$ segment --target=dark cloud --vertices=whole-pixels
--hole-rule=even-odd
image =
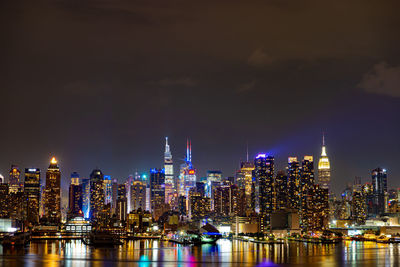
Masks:
[[[248,64],[255,66],[260,66],[273,64],[274,60],[271,56],[266,53],[261,49],[257,49],[251,54],[247,60]]]
[[[150,82],[150,84],[153,84],[161,86],[179,86],[192,87],[196,85],[196,81],[195,81],[190,77],[179,77],[181,78],[177,78],[171,79],[173,78],[167,78],[154,82]]]
[[[256,85],[256,81],[250,81],[252,82],[245,83],[240,85],[236,90],[236,92],[240,93],[244,93],[254,89],[255,85]]]
[[[396,67],[392,67],[385,63],[384,61],[373,66],[373,69],[364,75],[361,81],[357,86],[367,91],[365,92],[384,95],[395,97],[400,97],[400,66]]]

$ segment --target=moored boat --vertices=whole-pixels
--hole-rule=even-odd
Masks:
[[[4,236],[2,243],[3,247],[10,246],[23,246],[27,244],[31,240],[31,236],[30,233],[26,232],[22,232],[20,233],[16,233],[9,235]]]
[[[94,231],[92,232],[91,232],[86,236],[82,238],[83,243],[87,245],[94,246],[109,246],[122,245],[123,243],[119,237],[119,236],[113,233],[108,232],[104,231]]]

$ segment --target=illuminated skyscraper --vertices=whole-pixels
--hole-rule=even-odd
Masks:
[[[298,210],[300,209],[300,170],[299,163],[297,159],[297,157],[289,157],[288,160],[287,174],[288,178],[288,208]]]
[[[125,184],[119,184],[118,187],[117,206],[116,210],[116,214],[118,219],[122,224],[123,225],[125,225],[126,221],[127,211],[127,197]]]
[[[99,214],[103,209],[105,200],[104,193],[103,183],[104,178],[103,173],[98,169],[94,169],[90,175],[90,219],[94,221],[96,221]]]
[[[313,211],[312,206],[308,206],[313,202],[311,200],[313,196],[312,194],[315,193],[314,180],[314,171],[313,156],[305,156],[302,162],[302,166],[300,170],[300,215],[301,227],[305,230],[309,229],[308,220],[311,215]]]
[[[136,211],[140,208],[142,210],[146,210],[146,184],[144,181],[136,180],[134,180],[131,189],[132,194],[131,195],[131,207],[132,211]]]
[[[173,163],[172,154],[170,150],[170,147],[168,143],[168,137],[165,137],[166,142],[165,147],[164,160],[165,180],[165,201],[166,203],[170,203],[173,196],[175,186],[174,179]]]
[[[112,181],[110,176],[109,175],[105,175],[104,178],[103,183],[105,198],[105,204],[111,204],[112,202]]]
[[[129,175],[127,181],[125,182],[125,186],[126,190],[127,198],[128,199],[130,200],[132,197],[131,187],[134,180],[134,176],[133,175]],[[128,214],[129,213],[132,209],[131,205],[131,201],[129,201],[127,205]]]
[[[22,188],[20,180],[20,175],[21,173],[17,165],[12,165],[9,174],[9,193],[15,193],[21,190]]]
[[[385,200],[385,196],[386,197],[388,192],[387,189],[387,174],[385,169],[377,168],[373,170],[372,171],[372,178],[373,192],[373,196],[374,214],[377,215],[381,215],[385,213],[387,209],[387,204]]]
[[[155,169],[155,168],[150,170],[150,189],[151,207],[151,211],[153,211],[157,208],[161,206],[165,201],[165,192],[164,188],[165,178],[164,169]]]
[[[24,191],[26,198],[26,217],[27,221],[33,225],[38,224],[39,220],[40,195],[40,169],[34,168],[25,169],[25,174]]]
[[[188,193],[190,189],[196,186],[196,171],[193,167],[192,162],[191,141],[190,143],[188,139],[187,142],[187,151],[186,156],[185,163],[182,164],[180,170],[179,182],[179,186],[178,191],[179,191],[179,195],[184,195],[188,200]]]
[[[330,165],[329,159],[326,152],[325,139],[324,135],[323,137],[323,141],[321,157],[320,157],[318,165],[318,182],[321,187],[321,188],[330,190],[330,182],[331,178]]]
[[[284,171],[278,171],[276,176],[275,179],[275,184],[274,188],[276,201],[276,209],[277,211],[281,210],[285,210],[287,207],[288,198],[287,187],[288,182],[287,180],[287,176]]]
[[[57,160],[54,156],[51,160],[49,167],[46,173],[45,198],[45,207],[44,205],[45,211],[45,217],[48,223],[58,225],[61,220],[61,192],[60,188],[61,184],[61,175],[60,170],[57,164]]]
[[[83,216],[82,207],[82,195],[83,197],[82,190],[83,188],[80,182],[79,174],[77,172],[73,172],[71,175],[71,183],[69,187],[69,204],[68,217],[71,218],[78,216]]]
[[[254,175],[256,182],[255,190],[256,202],[256,211],[258,211],[260,215],[260,231],[263,232],[267,231],[269,229],[270,221],[270,216],[273,211],[274,191],[274,156],[268,156],[265,154],[258,154],[254,162],[255,169],[254,171]]]
[[[253,212],[255,207],[254,208],[254,204],[252,200],[252,194],[254,194],[253,189],[253,172],[255,168],[254,163],[248,161],[248,158],[247,161],[241,163],[241,167],[240,172],[243,173],[244,177],[244,184],[246,203],[246,211],[249,212]]]
[[[214,189],[221,184],[222,180],[222,172],[218,170],[210,170],[206,172],[208,173],[207,174],[206,193],[205,191],[206,196],[211,198],[211,209],[214,210],[214,194],[215,190]]]
[[[88,178],[83,178],[81,179],[82,195],[82,211],[85,219],[89,219],[90,217],[90,179]]]

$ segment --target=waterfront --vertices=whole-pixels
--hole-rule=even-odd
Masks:
[[[400,265],[400,245],[394,244],[380,244],[373,242],[346,241],[339,244],[310,244],[298,242],[289,242],[282,245],[266,245],[239,241],[219,240],[217,245],[183,246],[156,240],[147,240],[127,241],[124,245],[113,248],[93,248],[85,245],[79,240],[59,240],[54,241],[47,241],[33,242],[25,248],[4,248],[0,246],[0,266],[123,266],[127,265],[148,267],[149,266],[201,266],[205,265],[222,266],[263,266],[286,265],[329,266],[346,266],[355,265],[374,266],[378,265],[395,266]]]

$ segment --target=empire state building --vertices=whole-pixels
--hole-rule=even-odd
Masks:
[[[320,184],[321,188],[330,190],[330,179],[331,175],[329,158],[328,157],[326,152],[325,139],[323,135],[323,141],[321,157],[320,157],[318,165],[318,183]]]

